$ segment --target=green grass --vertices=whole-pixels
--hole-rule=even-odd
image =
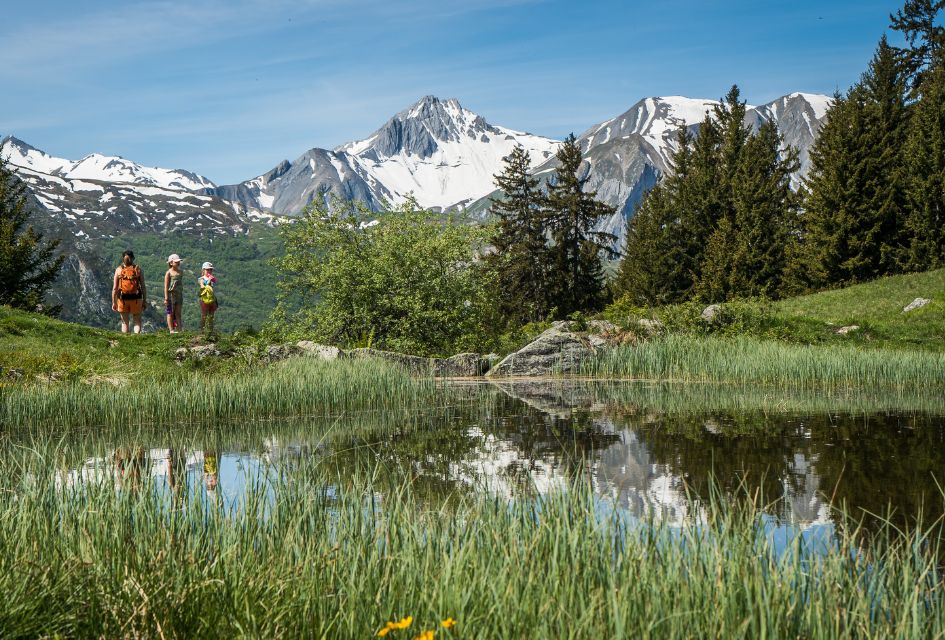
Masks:
[[[670,333],[697,335],[745,335],[797,344],[830,345],[850,345],[865,349],[882,349],[945,352],[945,269],[883,278],[869,283],[771,302],[754,300],[724,303],[721,322],[709,326],[699,318],[705,304],[690,303],[647,309],[636,308],[625,300],[619,300],[606,309],[602,315],[621,326],[638,331],[637,320],[641,318],[659,319]],[[918,297],[932,299],[931,304],[905,314],[902,309]],[[855,325],[860,328],[843,335],[836,333],[840,328]]]
[[[864,350],[850,345],[813,346],[792,344],[749,337],[729,337],[676,335],[670,334],[634,345],[614,348],[585,364],[583,372],[594,377],[620,377],[699,382],[703,381],[759,384],[790,388],[818,387],[827,389],[880,386],[945,390],[945,354],[890,350]]]
[[[42,429],[90,425],[216,423],[229,420],[295,415],[324,415],[359,409],[404,413],[418,409],[426,401],[431,401],[435,385],[433,380],[412,377],[403,369],[384,361],[369,359],[357,359],[326,362],[301,357],[266,367],[223,376],[214,376],[198,371],[169,382],[131,381],[127,385],[70,383],[49,387],[37,386],[0,389],[0,424],[23,427],[34,425]]]
[[[861,335],[851,334],[851,340],[877,347],[892,347],[945,351],[945,268],[935,271],[887,277],[865,284],[787,299],[772,304],[772,312],[775,317],[796,328],[799,333],[806,331],[815,336],[826,334],[831,336],[835,330],[843,326],[858,325],[863,328]],[[932,299],[932,303],[906,314],[901,310],[918,297]]]
[[[538,500],[506,501],[475,497],[430,505],[415,498],[408,483],[392,491],[374,487],[371,467],[337,478],[316,465],[298,467],[268,485],[250,486],[238,510],[229,513],[213,497],[172,501],[151,489],[147,476],[116,489],[110,481],[73,491],[58,489],[44,457],[54,453],[40,452],[12,463],[4,456],[0,507],[0,637],[281,637],[368,638],[389,622],[412,616],[410,628],[391,632],[390,638],[413,638],[424,630],[436,630],[436,638],[574,638],[941,637],[945,632],[945,586],[938,561],[941,541],[918,530],[906,534],[890,527],[868,535],[851,522],[819,556],[807,553],[800,535],[781,554],[759,530],[762,503],[757,499],[723,498],[704,503],[680,529],[655,520],[642,527],[610,515],[583,484]],[[449,631],[438,626],[450,616],[459,623]]]
[[[19,381],[20,385],[50,382],[110,382],[121,384],[137,381],[151,383],[168,382],[188,376],[196,370],[223,374],[241,369],[240,361],[192,363],[182,367],[175,364],[174,353],[179,348],[203,341],[202,337],[194,333],[171,335],[165,332],[141,335],[123,335],[118,332],[88,327],[0,306],[0,370],[0,387]],[[255,345],[256,339],[248,334],[220,335],[218,343],[223,350]],[[9,375],[11,369],[19,373],[15,379]]]

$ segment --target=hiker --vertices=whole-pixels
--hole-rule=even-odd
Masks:
[[[113,280],[112,301],[112,309],[120,314],[121,320],[121,333],[128,333],[129,327],[129,314],[133,318],[135,334],[141,334],[141,317],[146,301],[146,288],[142,270],[134,262],[134,253],[130,250],[126,250],[122,257],[122,265],[116,269]]]
[[[214,265],[210,262],[204,262],[202,266],[202,274],[197,281],[199,293],[201,313],[200,330],[203,331],[206,327],[207,333],[213,333],[214,325],[214,316],[218,306],[218,302],[215,290],[217,283],[217,279],[214,275]]]
[[[180,268],[182,260],[177,253],[170,255],[167,260],[168,268],[164,278],[164,302],[169,332],[173,334],[182,331],[182,319],[183,287],[181,283],[183,274]]]
[[[204,450],[204,477],[206,484],[206,490],[209,496],[215,495],[215,490],[217,489],[219,477],[218,456],[216,451],[212,451]]]

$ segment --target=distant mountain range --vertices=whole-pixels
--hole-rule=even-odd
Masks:
[[[294,216],[315,199],[332,196],[361,200],[378,210],[385,201],[397,203],[412,194],[421,206],[442,210],[459,209],[482,214],[494,192],[494,175],[502,169],[502,160],[517,143],[527,148],[538,174],[553,171],[558,141],[493,125],[480,116],[463,108],[458,101],[426,96],[409,108],[398,113],[368,138],[329,150],[314,147],[292,162],[285,160],[266,173],[238,184],[207,188],[204,192],[241,205],[247,210]],[[579,138],[591,176],[590,188],[596,190],[600,199],[618,208],[618,214],[605,225],[622,237],[622,227],[645,193],[668,168],[678,127],[684,124],[695,130],[718,102],[680,97],[642,99],[623,114],[587,129]],[[749,108],[745,123],[755,127],[766,121],[775,121],[787,143],[799,149],[802,158],[798,179],[808,171],[808,153],[827,112],[830,98],[822,95],[794,93],[762,106]]]
[[[75,161],[54,157],[12,136],[0,140],[0,151],[28,184],[42,210],[71,228],[77,237],[112,236],[116,229],[225,233],[238,233],[254,221],[272,222],[275,216],[296,216],[315,199],[335,197],[361,200],[374,210],[412,196],[423,206],[437,210],[464,210],[481,215],[494,191],[494,175],[501,171],[503,158],[519,143],[529,151],[537,174],[552,172],[559,141],[490,124],[483,117],[463,108],[457,100],[425,96],[412,106],[398,113],[367,138],[330,149],[312,148],[293,161],[284,160],[269,171],[239,184],[219,186],[196,172],[146,167],[119,157],[92,154]],[[646,191],[666,172],[675,146],[676,129],[683,123],[695,130],[717,101],[677,97],[643,99],[622,114],[590,128],[578,137],[591,178],[589,185],[602,200],[618,208],[618,215],[606,225],[618,233]],[[798,178],[808,171],[808,153],[827,112],[829,97],[795,92],[762,106],[749,108],[745,122],[755,127],[766,121],[775,121],[787,143],[798,148],[802,157]]]
[[[441,211],[459,210],[474,218],[485,218],[495,189],[493,176],[502,170],[503,158],[519,143],[530,153],[536,175],[547,177],[554,171],[560,141],[495,125],[465,108],[456,100],[427,96],[395,115],[367,138],[331,149],[311,148],[292,162],[285,160],[265,173],[234,185],[217,185],[192,170],[149,168],[120,157],[92,154],[76,161],[55,157],[9,135],[0,141],[0,151],[29,189],[34,223],[49,236],[61,238],[68,261],[55,297],[67,307],[66,318],[100,325],[110,315],[106,301],[113,256],[102,255],[103,242],[137,233],[181,233],[202,236],[246,234],[253,223],[277,224],[283,216],[298,216],[313,200],[337,197],[362,200],[373,210],[414,197],[421,206]],[[718,101],[675,97],[653,97],[639,101],[622,114],[589,128],[578,137],[590,175],[589,188],[618,211],[601,226],[623,239],[626,221],[647,192],[668,169],[678,127],[684,124],[695,130]],[[750,106],[745,121],[754,128],[767,121],[776,122],[786,142],[800,150],[799,180],[809,169],[809,151],[827,114],[830,97],[794,92],[762,106]]]

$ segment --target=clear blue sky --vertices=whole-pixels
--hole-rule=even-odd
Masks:
[[[494,124],[560,138],[620,113],[645,96],[666,95],[717,98],[736,82],[749,102],[759,104],[793,91],[828,93],[847,88],[863,71],[899,0],[848,0],[775,2],[771,0],[168,0],[157,1],[35,0],[4,7],[0,37],[0,135],[11,133],[54,155],[76,159],[94,151],[122,156],[147,165],[194,170],[221,184],[248,179],[315,146],[328,148],[365,136],[424,94],[456,98]]]

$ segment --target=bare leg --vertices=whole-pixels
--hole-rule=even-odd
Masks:
[[[166,321],[169,332],[172,333],[174,332],[174,309],[172,306],[171,312],[166,314]]]
[[[176,332],[183,332],[182,315],[182,305],[176,303],[173,308],[174,315],[174,319],[176,326]]]
[[[141,314],[134,314],[133,317],[134,327],[133,329],[135,334],[140,334],[142,329],[141,322]]]
[[[121,333],[128,333],[129,327],[129,312],[119,312],[121,320]]]

